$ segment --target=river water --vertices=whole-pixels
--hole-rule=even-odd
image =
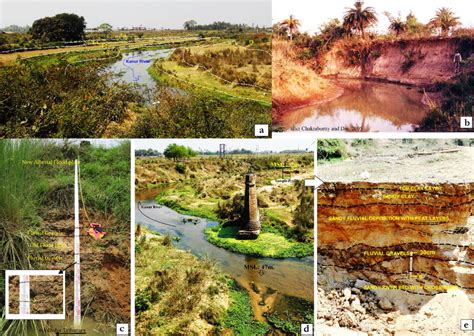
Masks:
[[[180,240],[173,244],[178,248],[191,251],[195,255],[202,258],[206,255],[211,259],[217,262],[219,268],[237,281],[240,285],[248,290],[251,298],[256,318],[263,319],[262,314],[266,309],[259,303],[263,298],[251,289],[257,287],[260,293],[264,293],[269,289],[276,291],[274,297],[266,301],[267,305],[274,301],[278,301],[277,295],[297,297],[313,302],[313,269],[314,261],[313,257],[276,259],[255,257],[231,252],[209,243],[205,237],[204,229],[219,224],[210,220],[189,216],[182,215],[164,206],[159,205],[152,199],[145,199],[137,195],[136,214],[136,223],[144,226],[153,231],[180,237]],[[182,219],[198,219],[196,224],[184,221]],[[174,226],[165,225],[161,223],[170,224]]]
[[[330,101],[316,105],[285,111],[281,121],[281,126],[286,130],[302,131],[308,130],[341,132],[345,131],[380,132],[412,132],[428,112],[428,107],[422,104],[423,94],[416,89],[400,85],[353,80],[337,83],[344,88],[344,93],[339,97]]]
[[[121,74],[121,76],[115,80],[134,84],[134,83],[143,85],[147,88],[152,89],[155,87],[156,83],[148,72],[148,68],[152,65],[155,59],[164,58],[168,57],[174,49],[162,49],[160,50],[153,50],[137,51],[123,54],[121,59],[110,65],[107,70],[116,74]]]

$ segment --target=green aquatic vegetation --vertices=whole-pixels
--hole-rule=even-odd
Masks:
[[[231,329],[234,335],[243,336],[251,335],[254,336],[265,335],[270,329],[268,324],[254,319],[252,308],[249,295],[244,289],[239,287],[234,280],[229,280],[231,304],[226,315],[221,322],[222,327]]]
[[[256,240],[247,240],[239,239],[237,235],[239,227],[235,226],[227,226],[216,226],[205,230],[207,240],[211,243],[234,252],[249,255],[275,258],[298,257],[313,255],[313,243],[302,243],[291,240],[280,234],[262,231]]]
[[[183,199],[192,199],[196,197],[196,192],[194,188],[190,185],[186,185],[179,189],[167,190],[162,192],[155,197],[156,202],[160,204],[164,205],[180,213],[186,215],[199,217],[214,220],[219,220],[216,214],[217,200],[214,205],[214,203],[210,202],[205,204],[201,203],[197,207],[186,206],[180,201]]]
[[[301,329],[301,324],[314,324],[314,318],[313,303],[300,298],[285,296],[280,302],[281,305],[263,314],[271,326],[283,331],[288,335],[300,335]],[[292,315],[284,308],[290,306],[291,306],[293,311]]]

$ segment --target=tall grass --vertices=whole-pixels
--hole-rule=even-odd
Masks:
[[[25,161],[31,161],[39,144],[32,141],[1,140],[0,145],[0,230],[2,263],[3,269],[13,269],[26,268],[30,266],[27,256],[29,241],[28,237],[26,233],[32,224],[38,224],[38,219],[36,216],[36,204],[34,196],[34,183],[36,175],[32,165],[25,163]]]
[[[126,141],[113,148],[91,147],[81,150],[81,181],[84,194],[84,201],[88,212],[96,212],[107,218],[113,218],[116,222],[114,228],[114,232],[129,232],[130,228],[130,142]]]
[[[16,269],[31,269],[29,258],[29,253],[31,249],[31,240],[27,233],[30,228],[38,223],[39,219],[36,215],[36,204],[34,194],[34,187],[37,176],[32,165],[26,164],[25,161],[31,160],[40,143],[31,141],[1,140],[0,145],[0,266],[1,270]],[[43,329],[43,323],[36,321],[21,321],[17,320],[9,321],[4,320],[5,311],[3,306],[0,321],[0,330],[2,335],[24,335],[28,329],[36,334]],[[4,298],[3,285],[0,289],[0,297]],[[0,283],[5,283],[4,275],[2,271]]]

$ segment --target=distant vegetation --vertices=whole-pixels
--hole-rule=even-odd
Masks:
[[[32,38],[47,42],[54,41],[76,41],[84,39],[84,30],[86,26],[84,17],[80,17],[75,14],[70,14],[64,13],[56,15],[53,17],[47,17],[34,21],[30,31]]]
[[[175,160],[176,161],[180,159],[186,158],[193,157],[197,155],[197,152],[192,149],[192,148],[180,145],[178,145],[174,143],[175,144],[170,144],[165,150],[163,154],[166,158]]]
[[[240,31],[258,29],[258,27],[251,27],[246,24],[234,24],[226,22],[220,21],[209,24],[199,24],[194,20],[189,20],[184,23],[183,27],[187,30],[235,30]]]

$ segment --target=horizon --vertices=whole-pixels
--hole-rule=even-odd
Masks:
[[[124,27],[144,27],[152,29],[168,29],[172,30],[183,29],[183,22],[190,20],[194,20],[199,24],[205,25],[220,21],[236,24],[244,24],[251,26],[271,27],[271,0],[244,1],[230,0],[211,1],[207,0],[159,1],[141,0],[137,2],[127,1],[113,2],[109,0],[103,0],[99,2],[75,0],[66,1],[62,0],[36,1],[32,0],[26,1],[16,1],[9,0],[0,2],[0,27],[7,27],[12,25],[23,26],[31,26],[35,20],[45,17],[50,17],[62,13],[73,13],[84,17],[86,21],[86,29],[95,28],[104,22],[112,25],[114,30]]]
[[[135,140],[135,150],[144,150],[151,149],[156,150],[162,153],[168,145],[175,143],[179,145],[183,145],[191,148],[196,151],[210,151],[214,152],[219,150],[219,144],[226,144],[226,151],[229,152],[233,150],[240,149],[250,150],[257,153],[267,152],[271,151],[276,152],[299,150],[303,152],[311,152],[315,150],[315,141],[312,139],[296,139],[285,140],[273,139],[160,139],[159,141],[151,139]]]
[[[461,27],[474,27],[474,18],[471,14],[474,10],[474,2],[468,2],[461,0],[433,0],[429,2],[416,2],[409,0],[400,0],[396,2],[386,2],[382,0],[368,0],[364,2],[364,7],[373,7],[377,14],[378,24],[370,29],[380,33],[386,33],[390,24],[383,12],[388,12],[394,16],[400,15],[404,20],[411,10],[421,23],[426,24],[431,18],[435,16],[436,10],[442,7],[449,7],[460,19],[461,23]],[[307,32],[312,34],[318,32],[321,25],[328,22],[330,19],[337,18],[342,22],[344,14],[347,8],[352,8],[355,0],[336,0],[324,5],[324,11],[317,10],[320,3],[316,2],[302,6],[298,6],[302,0],[296,0],[290,3],[282,0],[273,0],[272,21],[273,24],[280,22],[291,15],[300,20],[301,25],[299,31],[302,32]]]

